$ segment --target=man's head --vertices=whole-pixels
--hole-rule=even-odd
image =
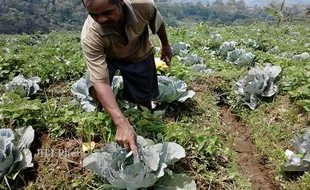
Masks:
[[[82,1],[88,12],[91,17],[97,22],[102,25],[106,26],[111,27],[115,26],[118,22],[122,21],[124,16],[123,11],[124,0],[82,0]]]

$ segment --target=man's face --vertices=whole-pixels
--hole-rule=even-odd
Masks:
[[[105,26],[112,28],[114,26],[121,20],[123,15],[122,10],[123,0],[121,0],[119,5],[115,4],[111,4],[107,1],[109,0],[94,0],[90,2],[92,3],[86,3],[86,7],[90,16],[97,22],[102,25]]]

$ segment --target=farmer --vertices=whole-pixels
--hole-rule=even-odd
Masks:
[[[81,39],[82,49],[87,62],[88,73],[86,79],[90,94],[94,99],[99,101],[104,108],[110,115],[116,127],[116,134],[115,139],[118,144],[126,149],[135,153],[137,151],[135,131],[129,122],[125,117],[119,108],[110,86],[116,70],[120,70],[124,82],[123,97],[126,100],[135,103],[139,106],[144,106],[151,109],[151,100],[159,95],[158,85],[152,45],[149,39],[149,33],[148,28],[149,26],[153,34],[157,34],[161,42],[161,58],[168,64],[172,57],[172,51],[169,44],[163,19],[157,10],[153,0],[82,0],[89,14],[84,24],[81,35]]]

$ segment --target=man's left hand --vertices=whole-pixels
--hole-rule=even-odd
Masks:
[[[169,44],[167,45],[163,45],[161,49],[161,55],[160,59],[164,61],[168,66],[170,66],[170,62],[172,58],[173,54],[172,50]]]

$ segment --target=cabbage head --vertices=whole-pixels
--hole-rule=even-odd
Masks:
[[[187,44],[183,42],[179,42],[175,44],[174,44],[172,48],[173,50],[173,54],[176,55],[183,57],[187,55],[189,51],[190,47],[190,44]]]
[[[212,69],[207,69],[205,65],[201,64],[194,64],[196,65],[192,65],[192,68],[191,66],[192,71],[196,72],[207,73],[212,73],[216,72]]]
[[[138,151],[137,155],[132,155],[115,143],[108,144],[100,151],[87,156],[83,161],[83,166],[89,169],[96,174],[105,178],[106,181],[114,188],[133,190],[155,186],[156,181],[164,176],[166,171],[168,165],[172,165],[177,161],[185,156],[185,150],[179,145],[173,142],[166,142],[153,145],[149,145],[147,140],[146,140],[140,136],[137,137]],[[191,184],[193,188],[193,180],[188,180],[189,184],[179,183],[173,187],[178,187],[182,190],[181,186],[186,187]],[[173,184],[172,182],[168,184]],[[195,189],[195,185],[194,188],[190,189]]]
[[[10,92],[14,92],[20,96],[21,97],[27,97],[32,95],[36,93],[39,89],[39,87],[37,83],[40,82],[40,78],[38,77],[34,77],[27,79],[26,79],[21,75],[17,75],[12,81],[5,85],[5,87],[6,91]]]
[[[188,92],[186,83],[174,77],[158,76],[159,95],[157,99],[158,99],[158,102],[165,102],[170,103],[174,101],[184,102],[185,101],[189,98],[192,98],[195,94],[195,92],[191,90],[189,90]]]
[[[293,151],[287,150],[285,152],[286,157],[287,155],[287,162],[282,165],[281,167],[282,171],[310,171],[310,130],[308,130],[304,135],[303,137],[299,137],[294,139],[289,142],[296,147],[297,147],[298,153],[299,154],[295,154]]]
[[[292,56],[292,59],[296,61],[302,61],[307,60],[310,56],[310,54],[306,52],[304,52],[304,53]]]
[[[79,101],[82,106],[82,109],[87,112],[90,112],[95,111],[96,107],[96,103],[90,95],[88,90],[89,90],[87,86],[86,80],[85,78],[81,78],[73,84],[71,88],[72,95],[73,93]]]
[[[185,64],[188,65],[200,64],[203,64],[203,58],[199,56],[196,54],[190,54],[188,55],[186,57],[182,58],[179,59]]]
[[[229,51],[233,51],[235,49],[237,42],[233,41],[228,41],[230,42],[224,42],[220,47],[218,51],[219,55],[224,56],[226,56]]]
[[[1,179],[3,176],[7,183],[7,177],[14,180],[19,173],[24,169],[31,167],[33,167],[32,158],[32,154],[29,148],[31,144],[34,139],[34,132],[33,127],[29,126],[22,128],[16,129],[15,133],[10,129],[5,129],[7,128],[0,129],[0,171]]]
[[[75,95],[78,100],[79,100],[83,110],[87,112],[90,112],[95,111],[96,107],[96,103],[92,97],[90,96],[88,87],[87,86],[86,79],[83,77],[82,77],[72,85],[71,90],[72,94]],[[122,90],[123,84],[123,80],[121,76],[114,76],[113,79],[111,86],[111,88],[114,94],[117,95]]]
[[[280,66],[270,66],[272,65],[267,63],[263,69],[259,68],[260,67],[253,68],[249,71],[247,75],[244,79],[240,80],[236,83],[236,91],[235,89],[236,94],[239,94],[244,96],[244,100],[245,104],[249,106],[252,110],[256,108],[258,104],[260,96],[261,97],[270,97],[274,95],[278,90],[278,86],[274,83],[276,78],[280,73],[282,70]]]

